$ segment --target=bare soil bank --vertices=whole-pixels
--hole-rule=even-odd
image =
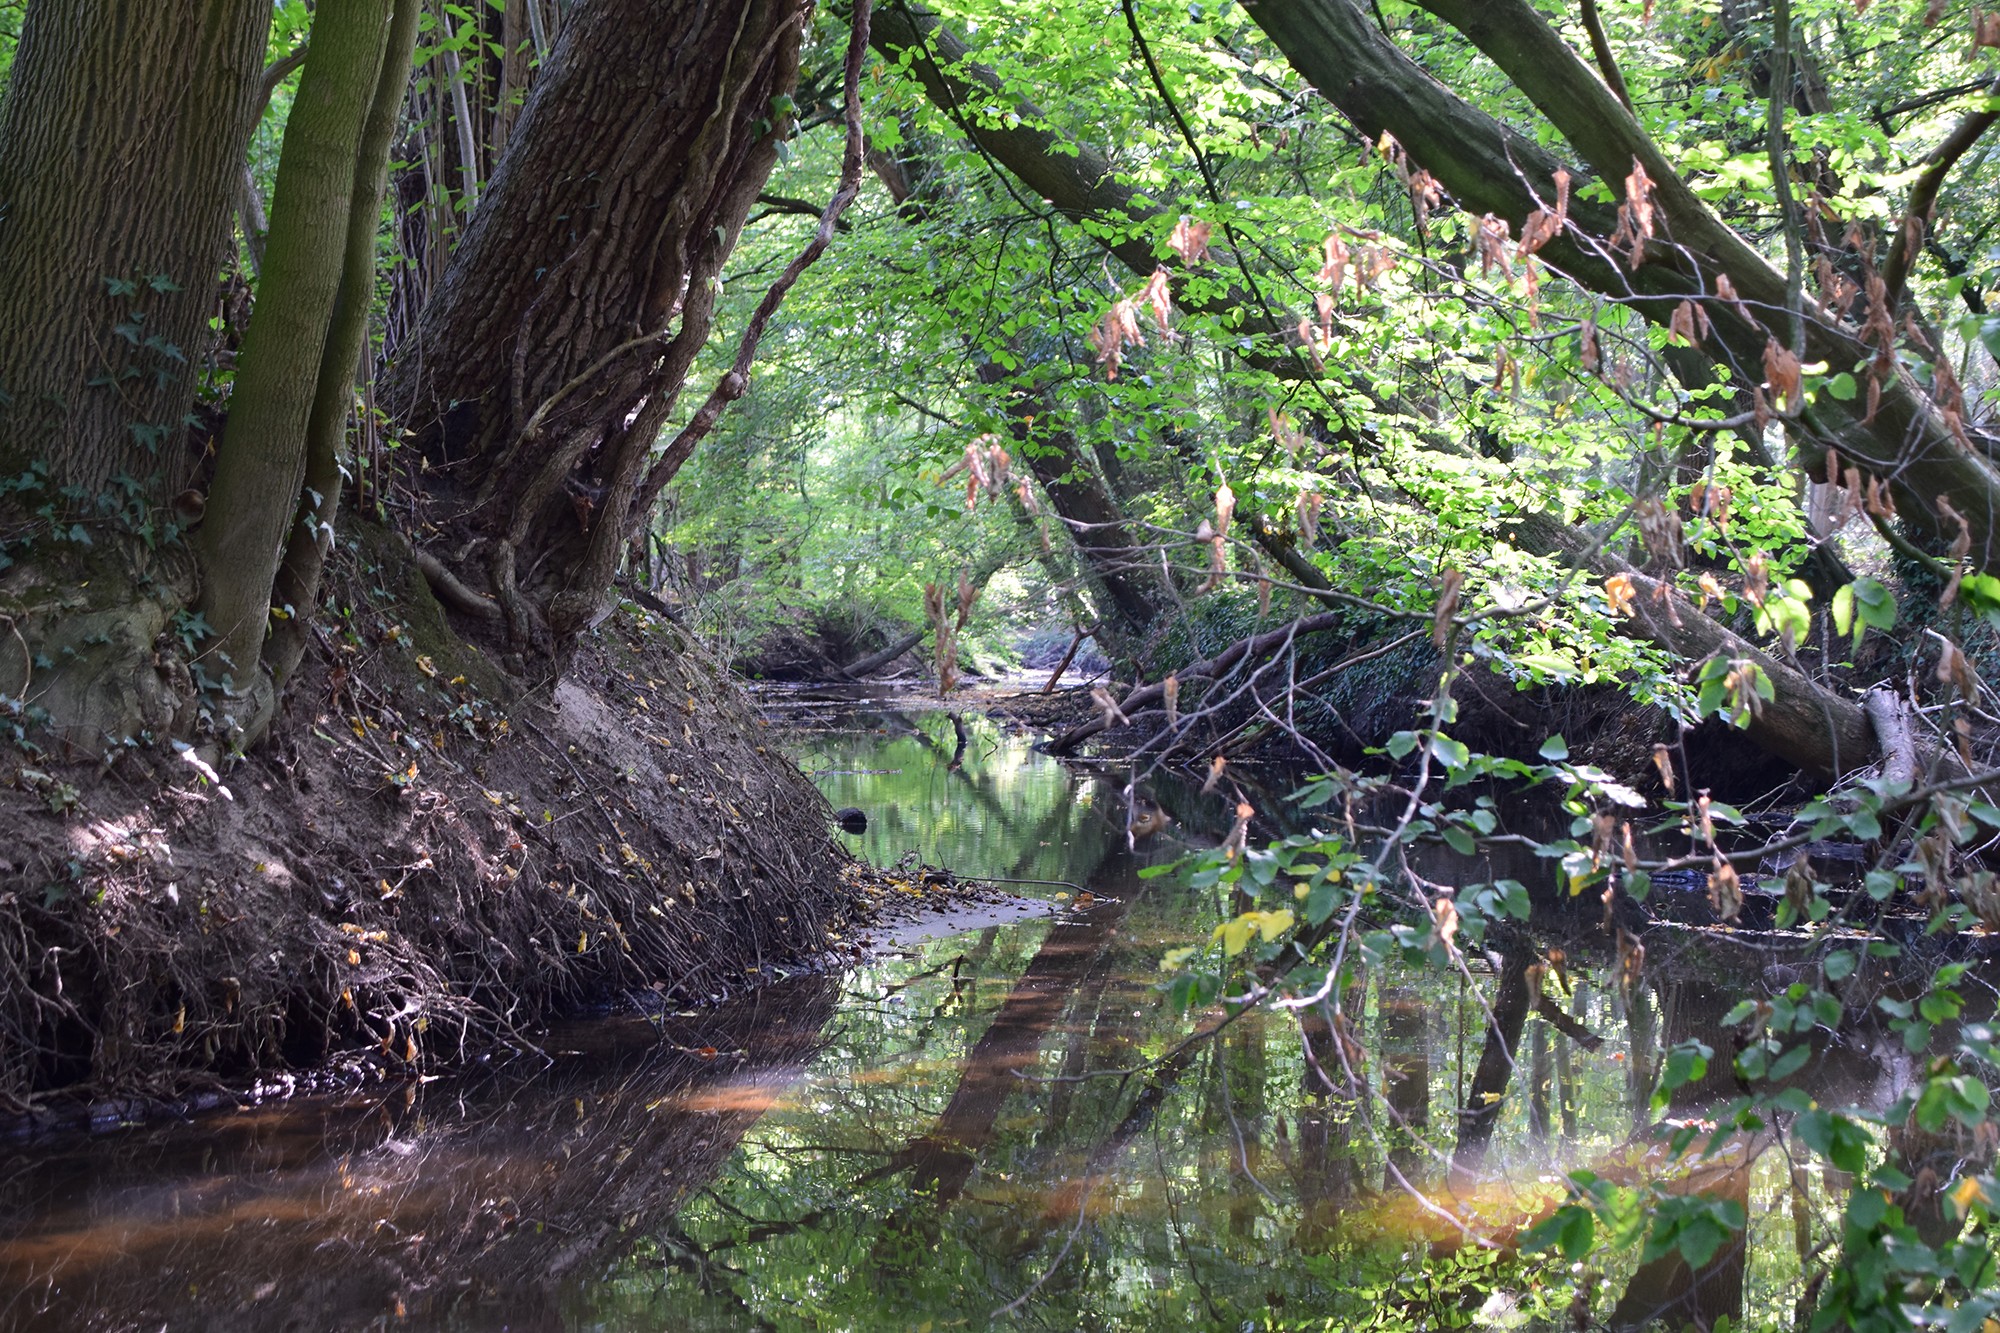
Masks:
[[[308,1070],[339,1077],[406,1077],[532,1039],[546,1020],[652,992],[679,1002],[708,1000],[824,954],[855,893],[818,792],[775,748],[723,672],[673,625],[625,605],[598,627],[560,681],[522,684],[453,633],[401,541],[376,532],[345,553],[332,613],[269,741],[238,764],[209,772],[172,746],[127,751],[108,764],[64,765],[48,754],[0,753],[0,1115],[20,1131],[162,1103],[198,1104]]]

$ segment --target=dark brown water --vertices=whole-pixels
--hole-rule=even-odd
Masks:
[[[1335,1091],[1321,1071],[1340,1064],[1333,1034],[1279,1012],[1177,1014],[1162,1000],[1159,960],[1171,947],[1206,939],[1221,909],[1180,875],[1138,876],[1215,834],[1191,792],[1154,788],[1179,822],[1129,847],[1120,785],[1065,769],[975,718],[961,768],[948,768],[956,737],[942,715],[843,707],[797,735],[796,752],[836,805],[861,805],[873,821],[856,848],[886,864],[909,850],[967,873],[1067,882],[1094,895],[1082,911],[1054,900],[1058,885],[1023,886],[1052,908],[1021,922],[915,944],[841,975],[795,978],[713,1012],[582,1024],[549,1037],[546,1059],[526,1056],[471,1076],[34,1147],[0,1159],[0,1326],[42,1329],[741,1329],[1567,1327],[1567,1273],[1511,1252],[1512,1232],[1559,1196],[1558,1172],[1581,1165],[1621,1179],[1666,1173],[1749,1204],[1748,1236],[1699,1276],[1625,1262],[1593,1288],[1596,1317],[1626,1327],[1656,1307],[1783,1328],[1801,1284],[1801,1248],[1836,1224],[1851,1183],[1748,1147],[1689,1174],[1642,1136],[1658,1052],[1689,1034],[1718,1042],[1720,1012],[1741,984],[1784,984],[1784,939],[1659,929],[1649,933],[1650,980],[1630,1001],[1607,984],[1607,961],[1575,946],[1562,1023],[1528,1015],[1497,1101],[1482,1090],[1478,1067],[1509,979],[1480,958],[1464,977],[1381,969],[1353,994],[1347,1054],[1379,1094],[1362,1105]],[[1895,1044],[1830,1035],[1805,1078],[1824,1101],[1886,1104],[1918,1071]],[[1696,1117],[1719,1085],[1682,1094],[1668,1113]]]

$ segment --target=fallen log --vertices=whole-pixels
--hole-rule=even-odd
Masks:
[[[840,669],[840,674],[847,679],[858,679],[888,664],[920,644],[925,634],[920,630],[910,633],[881,651],[867,656],[854,663]]]
[[[1820,779],[1831,780],[1874,763],[1879,753],[1875,733],[1861,705],[1818,684],[1800,671],[1740,637],[1700,610],[1669,584],[1642,573],[1610,553],[1593,549],[1580,530],[1542,513],[1531,513],[1514,523],[1511,536],[1524,551],[1567,558],[1581,570],[1604,579],[1623,574],[1634,590],[1628,615],[1618,623],[1622,633],[1653,643],[1690,664],[1718,655],[1755,664],[1770,683],[1774,697],[1752,710],[1743,731],[1753,743]]]

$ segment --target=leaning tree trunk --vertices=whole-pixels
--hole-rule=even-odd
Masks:
[[[252,127],[272,6],[266,0],[37,0],[29,6],[0,121],[0,472],[16,474],[38,459],[47,461],[53,481],[96,496],[120,476],[145,484],[154,502],[184,485],[190,468],[176,445],[193,400],[216,276],[226,249],[235,181]]]
[[[363,125],[381,66],[392,0],[320,0],[311,32],[311,47],[284,136],[259,296],[245,339],[198,550],[205,576],[201,605],[237,694],[249,701],[235,719],[254,739],[267,715],[270,696],[260,665],[278,560],[294,520],[306,468],[307,437],[318,374],[341,285],[345,237]]]
[[[710,330],[719,273],[788,130],[800,39],[811,6],[798,0],[584,0],[572,10],[449,269],[384,382],[383,399],[421,454],[442,554],[460,583],[475,592],[489,587],[516,644],[560,655],[596,613],[609,587],[647,457]]]

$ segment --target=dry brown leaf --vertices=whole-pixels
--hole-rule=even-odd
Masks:
[[[1442,571],[1439,580],[1439,597],[1434,611],[1432,636],[1434,644],[1441,649],[1446,645],[1452,626],[1452,620],[1459,606],[1464,577],[1463,572],[1455,568],[1448,567]]]
[[[1318,533],[1318,521],[1324,502],[1323,496],[1317,490],[1300,494],[1296,508],[1300,541],[1301,546],[1309,549],[1316,544]]]
[[[1345,278],[1349,257],[1348,249],[1337,233],[1330,233],[1323,242],[1324,263],[1317,276],[1320,283],[1336,296]]]
[[[1195,221],[1183,214],[1177,222],[1168,242],[1170,248],[1188,265],[1198,264],[1207,257],[1208,244],[1212,229],[1209,223]]]
[[[1172,310],[1169,272],[1163,267],[1156,267],[1141,293],[1140,299],[1153,313],[1160,333],[1169,339],[1173,337],[1169,319]]]
[[[1801,367],[1797,356],[1789,349],[1781,345],[1774,339],[1767,339],[1764,356],[1765,385],[1782,410],[1790,411],[1797,406],[1802,384]]]
[[[1623,246],[1627,249],[1628,267],[1634,270],[1643,262],[1646,244],[1654,234],[1652,183],[1642,164],[1635,158],[1625,184],[1625,195],[1617,211],[1618,225],[1609,242],[1614,249]]]

